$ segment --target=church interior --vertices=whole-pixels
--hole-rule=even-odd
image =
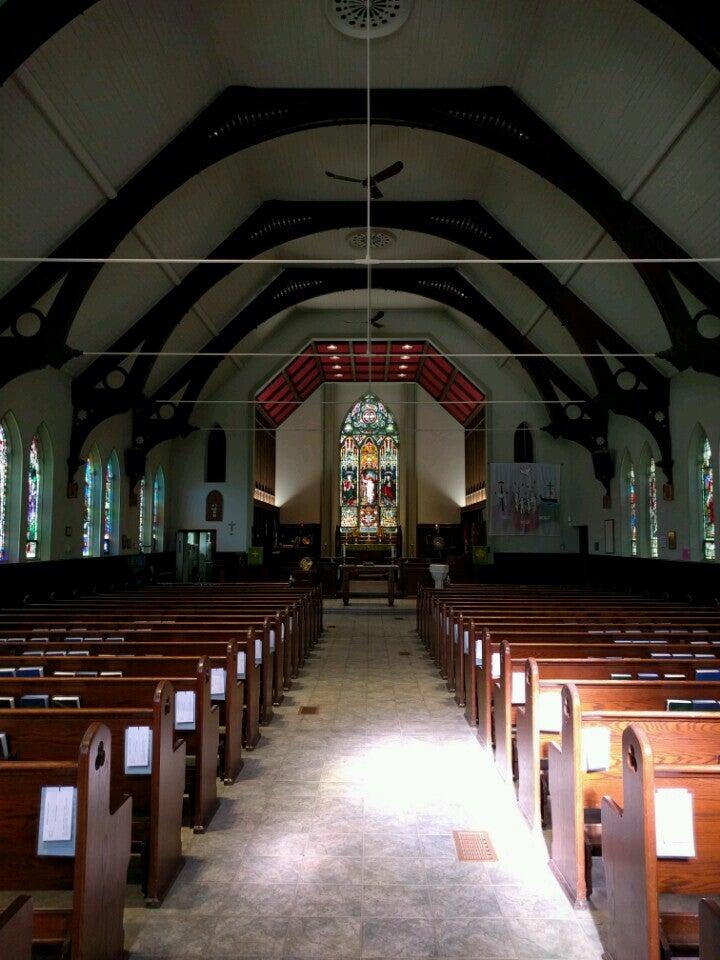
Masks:
[[[56,0],[0,0],[0,957],[4,960],[189,960],[196,957],[259,960],[720,960],[720,587],[714,481],[720,456],[720,32],[709,0]]]

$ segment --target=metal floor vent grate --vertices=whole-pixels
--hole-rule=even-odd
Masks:
[[[458,858],[462,862],[496,861],[497,857],[488,832],[484,831],[452,831]]]
[[[319,706],[315,705],[300,706],[298,713],[301,715],[317,715],[319,712]]]

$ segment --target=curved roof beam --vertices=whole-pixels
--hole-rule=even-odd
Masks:
[[[533,259],[530,253],[476,201],[436,202],[385,201],[374,206],[374,226],[417,231],[443,238],[489,257],[523,260]],[[276,201],[264,203],[209,255],[211,260],[252,257],[280,244],[325,230],[361,226],[366,216],[365,202]],[[621,367],[637,379],[634,388],[622,389],[617,375],[603,356],[585,359],[597,389],[597,402],[610,410],[639,420],[654,436],[666,463],[671,460],[669,430],[669,387],[667,379],[645,357],[622,357]],[[73,381],[74,427],[80,442],[96,425],[111,416],[128,410],[143,396],[156,356],[131,357],[129,372],[121,356],[101,356]],[[542,264],[515,264],[504,267],[537,295],[558,318],[575,341],[580,354],[633,354],[633,347]],[[207,291],[238,267],[228,263],[214,266],[197,266],[110,346],[110,351],[131,355],[135,350],[159,353],[188,311]]]
[[[28,0],[7,0],[0,8],[0,35],[3,39],[0,49],[0,85],[4,82],[33,52],[76,17],[95,5],[96,0],[85,2],[78,0],[56,0],[51,4]],[[684,0],[683,4],[675,0],[635,0],[665,22],[712,63],[720,69],[720,31],[712,25],[716,18],[716,5],[713,0]]]
[[[412,293],[453,308],[467,315],[498,339],[511,354],[531,354],[518,359],[544,401],[550,422],[546,428],[550,434],[582,444],[592,455],[597,477],[607,488],[614,473],[613,458],[607,448],[608,411],[579,386],[551,360],[547,358],[457,270],[450,268],[419,268],[377,267],[372,270],[372,288]],[[227,353],[248,333],[279,312],[319,296],[364,288],[367,283],[367,270],[363,267],[337,268],[288,268],[283,270],[212,339],[177,371],[134,412],[134,445],[144,451],[172,437],[187,435],[193,428],[190,423],[194,405],[208,379]],[[167,402],[174,399],[184,401],[180,404]]]
[[[425,129],[468,140],[498,152],[527,167],[568,195],[597,220],[628,257],[687,258],[686,252],[631,203],[507,87],[472,89],[415,90],[379,89],[373,92],[373,123]],[[366,102],[363,90],[292,90],[231,87],[160,152],[52,253],[56,257],[109,257],[123,239],[152,208],[190,178],[220,160],[255,144],[303,130],[366,122]],[[34,337],[8,337],[8,354],[15,374],[40,366],[65,362],[71,354],[66,343],[73,320],[102,264],[43,263],[39,264],[0,300],[1,327],[12,329],[15,318],[32,308],[40,296],[59,280],[64,280]],[[656,303],[673,345],[664,356],[680,369],[690,366],[705,372],[720,373],[720,349],[709,349],[671,277],[674,273],[705,306],[720,313],[720,284],[701,265],[644,263],[634,265]]]

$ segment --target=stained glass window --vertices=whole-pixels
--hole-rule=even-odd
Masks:
[[[628,516],[631,556],[638,556],[638,509],[636,479],[633,465],[631,463],[627,476],[627,494]]]
[[[92,556],[95,550],[95,541],[96,535],[97,465],[95,459],[91,454],[86,461],[84,476],[84,512],[82,557]]]
[[[163,551],[164,528],[165,477],[161,466],[157,468],[153,483],[152,510],[152,552]]]
[[[650,458],[648,465],[647,482],[647,501],[648,523],[648,532],[650,555],[653,559],[658,557],[658,522],[657,499],[657,488],[656,467],[654,459]]]
[[[342,532],[375,535],[397,532],[397,518],[398,435],[395,419],[385,405],[374,395],[369,393],[356,402],[344,420],[340,440],[340,524]]]
[[[715,560],[715,522],[714,499],[714,485],[711,449],[709,441],[706,436],[703,441],[699,471],[702,512],[702,531],[703,559],[710,560]]]
[[[138,487],[138,544],[139,552],[143,552],[145,548],[146,507],[146,481],[144,476],[139,482]]]
[[[2,422],[0,422],[0,563],[8,560],[8,510],[10,467],[10,461],[11,453],[8,433]]]
[[[117,470],[115,464],[116,457],[112,455],[108,460],[105,471],[103,494],[103,522],[102,551],[105,555],[113,553],[115,546],[114,542],[116,537],[115,524],[116,501],[117,493]]]
[[[32,440],[29,448],[27,481],[28,485],[27,502],[27,522],[25,555],[27,559],[36,559],[39,554],[39,539],[40,509],[43,477],[42,462],[42,447],[39,439],[36,435]]]

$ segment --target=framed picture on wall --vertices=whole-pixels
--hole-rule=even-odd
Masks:
[[[605,554],[615,554],[615,523],[614,519],[606,519],[604,523],[605,541]]]

